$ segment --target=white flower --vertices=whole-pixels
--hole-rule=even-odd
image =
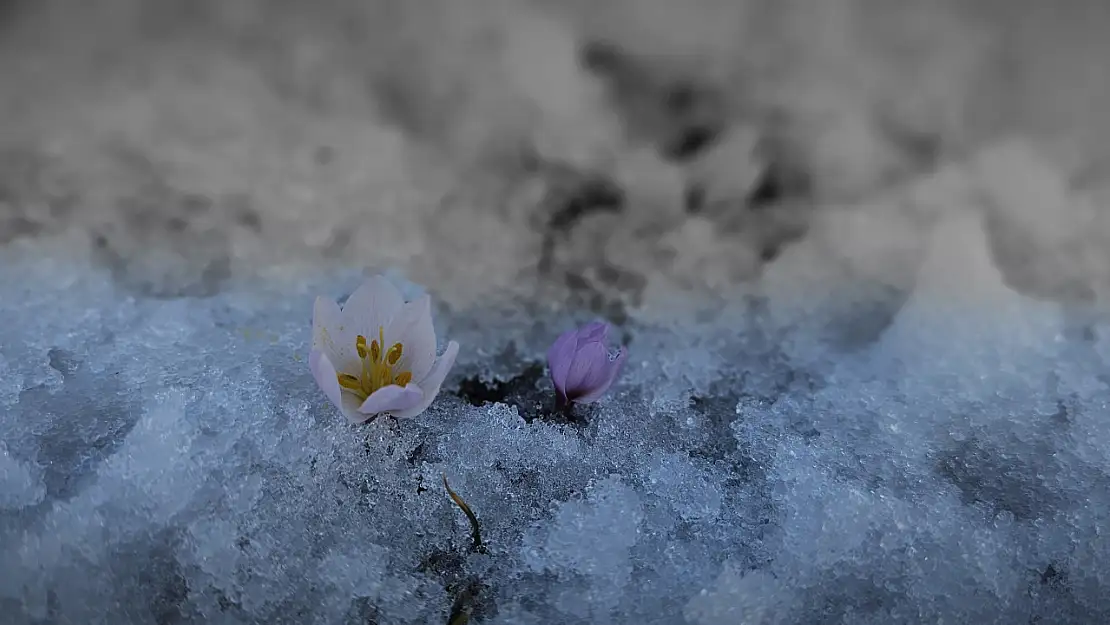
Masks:
[[[415,417],[425,411],[437,395],[456,358],[459,346],[451,340],[442,355],[436,359],[436,337],[431,316],[430,298],[426,295],[407,304],[397,289],[383,277],[377,276],[369,279],[353,292],[341,310],[337,302],[318,296],[314,306],[312,347],[309,357],[309,365],[318,386],[351,423],[362,423],[379,414],[389,414],[397,418]]]

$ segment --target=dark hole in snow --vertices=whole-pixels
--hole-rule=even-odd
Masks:
[[[446,623],[450,625],[456,625],[472,622],[476,619],[480,622],[496,616],[498,607],[490,593],[490,587],[474,575],[466,575],[466,558],[460,552],[441,549],[435,549],[418,565],[418,571],[435,578],[444,584],[448,596],[453,597],[451,608]]]
[[[366,597],[355,597],[352,601],[345,618],[345,623],[349,623],[357,625],[379,625],[379,609]]]
[[[1044,585],[1057,584],[1062,584],[1066,582],[1066,578],[1057,570],[1053,564],[1049,564],[1041,574],[1040,579],[1040,583]]]
[[[538,420],[550,423],[585,425],[592,411],[589,405],[560,408],[556,407],[556,393],[549,384],[539,384],[545,377],[545,366],[538,362],[531,362],[518,374],[506,380],[484,381],[477,375],[462,379],[455,394],[475,406],[480,406],[491,403],[498,403],[514,406],[523,419],[528,423]]]
[[[489,586],[481,582],[479,578],[472,576],[463,584],[448,588],[448,592],[455,596],[450,613],[447,620],[447,625],[464,625],[474,621],[483,622],[496,615],[497,611],[496,605],[489,592]]]

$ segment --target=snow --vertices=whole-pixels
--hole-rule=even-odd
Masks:
[[[913,3],[926,28],[889,3],[831,3],[820,21],[801,2],[779,9],[703,2],[679,15],[654,0],[620,0],[599,11],[492,0],[459,7],[398,5],[388,19],[368,20],[362,3],[336,2],[309,15],[251,0],[207,4],[162,17],[146,3],[118,0],[102,11],[51,2],[1,42],[5,67],[27,85],[0,100],[13,122],[0,142],[0,334],[0,606],[5,624],[481,623],[485,624],[1110,623],[1110,489],[1108,234],[1098,186],[1101,113],[1076,117],[1082,138],[1054,143],[1034,131],[1065,127],[1060,84],[1088,44],[1034,40],[1041,23],[1014,8],[998,76],[979,75],[995,33],[971,16]],[[349,426],[316,387],[306,365],[314,297],[346,298],[367,273],[382,271],[410,298],[431,294],[438,338],[460,342],[460,356],[437,401],[418,419]],[[559,333],[601,315],[630,350],[622,375],[602,402],[557,414],[542,357]],[[663,110],[674,77],[716,94],[731,123],[727,136],[685,165],[660,156],[659,143],[681,139],[686,127]],[[587,73],[577,57],[589,35],[630,53],[607,78]],[[774,166],[785,180],[756,208],[745,197]],[[477,516],[482,542],[444,487],[445,479]],[[1096,112],[1105,100],[1095,83],[1073,100]],[[700,214],[682,204],[692,190],[704,195]],[[574,204],[584,215],[552,215]]]
[[[876,341],[851,350],[799,337],[734,361],[696,356],[700,340],[676,326],[632,325],[634,360],[660,364],[651,375],[670,378],[655,389],[642,370],[621,379],[609,397],[568,423],[549,415],[550,384],[543,379],[518,393],[538,404],[526,421],[515,406],[497,403],[476,406],[452,393],[470,370],[456,370],[430,412],[415,421],[349,427],[314,386],[304,361],[313,293],[341,296],[358,282],[354,273],[298,283],[244,282],[210,298],[141,298],[125,294],[106,271],[71,265],[64,280],[24,280],[37,271],[33,257],[9,251],[2,269],[3,356],[8,390],[3,409],[1,594],[19,624],[55,619],[93,623],[111,612],[116,622],[343,621],[362,609],[381,622],[443,622],[454,609],[483,622],[812,622],[910,622],[939,619],[1014,622],[1039,613],[1064,623],[1104,619],[1108,546],[1100,529],[1110,511],[1105,340],[1069,338],[1059,308],[1012,292],[992,264],[979,220],[954,212],[934,229],[912,292]],[[491,329],[447,315],[438,316],[439,334],[491,350],[517,340],[516,365],[471,355],[470,365],[507,369],[542,357],[543,344],[530,336],[557,335],[560,320],[517,315]],[[771,329],[756,316],[745,322],[719,317],[715,354],[740,353]],[[471,544],[469,523],[440,487],[443,474],[480,519],[484,549]],[[422,290],[395,271],[388,274],[412,296]],[[820,317],[821,298],[799,317]],[[799,300],[768,298],[774,306],[799,306]],[[687,379],[713,382],[699,395]],[[685,342],[691,354],[666,347]]]

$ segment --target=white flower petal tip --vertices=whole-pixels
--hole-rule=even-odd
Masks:
[[[424,394],[423,401],[409,410],[395,412],[394,416],[399,419],[416,417],[426,411],[439,393],[443,383],[453,366],[459,350],[459,344],[451,340],[446,347],[444,353],[438,358],[426,377],[420,384]]]
[[[454,363],[460,346],[451,340],[438,360],[435,355],[436,337],[431,317],[430,297],[424,294],[407,304],[394,284],[381,276],[375,276],[368,279],[354,291],[342,307],[327,298],[318,297],[314,303],[311,351],[309,357],[309,368],[317,384],[331,402],[353,424],[363,423],[383,414],[401,418],[411,418],[423,413],[434,400]]]

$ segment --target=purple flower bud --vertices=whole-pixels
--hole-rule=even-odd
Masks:
[[[607,391],[617,377],[628,352],[623,346],[616,352],[610,352],[604,343],[610,326],[602,322],[593,322],[581,328],[563,333],[548,350],[547,357],[551,379],[562,402],[589,403],[596,401]]]

